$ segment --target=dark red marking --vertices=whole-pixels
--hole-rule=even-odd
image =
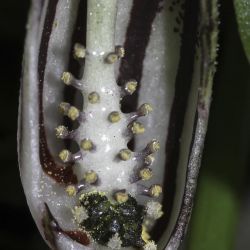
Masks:
[[[67,236],[73,240],[81,244],[86,246],[90,244],[90,239],[89,239],[87,234],[83,231],[78,230],[72,231],[66,231],[61,228],[57,221],[52,214],[47,204],[45,202],[45,214],[42,220],[42,224],[44,229],[44,233],[46,240],[50,243],[53,248],[57,249],[56,242],[56,233],[61,233]]]
[[[69,237],[73,240],[81,244],[86,246],[90,244],[90,241],[87,235],[84,231],[62,231],[62,233],[63,233]]]
[[[39,89],[39,94],[38,99],[39,97],[39,149],[40,159],[41,165],[45,173],[51,177],[59,183],[66,184],[73,184],[77,183],[77,177],[73,172],[72,165],[62,166],[64,165],[59,165],[55,162],[53,157],[50,152],[47,144],[45,128],[44,127],[43,99],[43,92],[44,80],[45,68],[47,60],[47,55],[50,36],[52,31],[53,23],[55,16],[58,0],[50,0],[48,4],[44,27],[42,35],[40,48],[38,62]]]

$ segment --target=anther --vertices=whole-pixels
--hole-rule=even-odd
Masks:
[[[150,154],[154,153],[158,151],[159,151],[160,147],[160,144],[158,140],[153,139],[150,143],[148,143],[146,147],[146,151]]]
[[[61,102],[59,106],[59,110],[62,114],[67,115],[69,110],[71,106],[69,103],[65,102]]]
[[[70,72],[63,72],[61,79],[62,80],[64,84],[69,86],[70,85],[78,89],[79,89],[83,86],[82,85],[79,81],[78,82],[75,78]]]
[[[144,127],[140,122],[134,121],[136,122],[132,122],[129,126],[130,129],[133,134],[141,134],[145,132],[145,128]]]
[[[120,190],[122,191],[118,191],[114,193],[114,199],[119,203],[123,203],[127,201],[129,197],[128,196],[128,195],[125,190]]]
[[[76,107],[72,106],[71,105],[68,111],[67,116],[73,121],[74,121],[79,118],[80,114],[80,112]]]
[[[97,173],[91,170],[85,173],[83,179],[84,177],[84,181],[89,184],[93,184],[97,182],[98,178]]]
[[[69,150],[65,149],[64,149],[58,154],[60,155],[58,155],[62,162],[66,163],[71,162],[77,161],[77,160],[81,159],[82,156],[80,152],[78,152],[74,154],[72,154]]]
[[[110,53],[106,56],[105,61],[107,64],[113,64],[118,61],[119,58],[117,54],[118,53],[112,52]]]
[[[70,185],[68,186],[67,186],[65,190],[69,197],[70,196],[76,196],[77,190],[75,186],[74,185]]]
[[[73,84],[72,83],[73,78],[74,79],[73,75],[69,72],[63,72],[61,79],[64,83],[64,84],[69,85]]]
[[[118,45],[118,46],[115,47],[115,51],[117,55],[119,58],[123,58],[125,55],[125,51],[124,47]]]
[[[142,168],[144,169],[140,169],[139,174],[139,178],[144,181],[151,179],[153,175],[152,170],[153,169],[147,168]]]
[[[137,184],[139,193],[143,195],[145,195],[153,198],[157,198],[161,195],[162,191],[162,186],[157,184],[155,184],[148,188],[143,185],[139,184]]]
[[[57,138],[64,139],[68,137],[69,136],[69,132],[67,128],[68,127],[66,127],[62,125],[58,126],[56,129],[55,127],[56,136]]]
[[[152,197],[157,198],[161,195],[162,191],[162,186],[157,184],[154,184],[156,185],[152,185],[149,189],[149,193],[148,194]]]
[[[126,161],[130,159],[132,154],[132,152],[128,149],[124,149],[120,150],[120,151],[118,155],[121,160]]]
[[[68,150],[64,149],[59,153],[59,157],[62,161],[62,162],[66,163],[71,161],[72,159],[72,153]]]
[[[152,112],[153,110],[152,106],[150,104],[146,103],[144,104],[142,104],[139,108],[137,112],[139,116],[145,116]]]
[[[98,93],[96,92],[92,92],[88,95],[88,99],[91,104],[95,104],[99,102],[100,101],[100,97]]]
[[[114,111],[109,114],[108,119],[111,123],[116,123],[120,121],[121,119],[120,113],[116,111]]]
[[[74,46],[74,52],[73,50],[74,58],[80,60],[81,60],[85,58],[86,54],[86,49],[82,44],[76,43]]]
[[[82,150],[86,151],[90,151],[94,149],[94,145],[92,141],[89,139],[85,139],[87,138],[83,139],[80,143],[80,146]]]
[[[126,82],[124,88],[127,94],[131,95],[136,91],[138,84],[136,80],[130,80]]]
[[[144,159],[144,161],[145,165],[149,166],[152,165],[155,159],[153,155],[151,154],[149,155],[147,155]]]

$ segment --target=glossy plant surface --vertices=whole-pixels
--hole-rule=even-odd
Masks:
[[[165,249],[177,249],[184,236],[191,212],[208,119],[212,85],[216,62],[218,13],[216,1],[148,1],[96,0],[83,1],[51,0],[42,2],[33,1],[30,13],[24,57],[23,74],[20,101],[19,134],[19,159],[22,182],[30,209],[40,231],[51,248],[56,249],[118,249],[122,248]]]

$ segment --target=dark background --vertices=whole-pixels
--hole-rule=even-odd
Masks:
[[[247,235],[239,241],[246,245],[239,245],[238,232],[242,235],[249,230],[249,224],[246,228],[247,218],[244,209],[247,195],[249,195],[249,156],[250,98],[250,82],[249,65],[246,58],[238,35],[236,22],[234,18],[232,1],[224,0],[221,7],[221,32],[220,36],[221,48],[218,60],[219,64],[218,71],[216,75],[212,107],[208,133],[195,208],[187,241],[190,250],[215,249],[225,250],[235,249],[238,244],[238,249],[245,250],[250,244]],[[18,97],[25,28],[29,4],[29,0],[10,0],[1,2],[0,9],[0,105],[0,160],[1,164],[0,189],[0,249],[12,250],[17,249],[48,249],[38,232],[27,207],[19,176],[17,160],[16,137],[18,109]],[[231,203],[221,208],[215,207],[221,199],[225,197],[225,193],[218,192],[221,186],[228,188],[237,199],[232,199]],[[220,245],[219,241],[224,238],[228,240],[228,244]],[[211,190],[210,186],[214,187],[214,183],[220,183],[217,190]],[[217,234],[213,233],[210,237],[209,232],[214,232],[219,227],[221,231]],[[197,243],[196,237],[198,233],[201,243]],[[226,216],[228,210],[233,213]],[[200,216],[206,217],[202,222]],[[224,219],[220,220],[223,213]],[[204,230],[199,230],[201,225]],[[233,202],[237,203],[233,208]],[[208,242],[206,246],[203,242]],[[242,228],[241,221],[244,224]],[[205,184],[210,181],[209,185]]]

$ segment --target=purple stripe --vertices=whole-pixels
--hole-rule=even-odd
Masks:
[[[44,83],[45,69],[47,61],[47,57],[49,42],[51,34],[57,6],[59,0],[50,0],[48,5],[47,10],[41,42],[38,61],[39,90],[39,97],[38,95],[39,101],[39,146],[40,162],[44,172],[46,173],[56,181],[60,183],[66,184],[77,183],[77,178],[73,172],[72,165],[66,166],[60,166],[56,164],[48,148],[45,129],[44,124],[43,101],[43,93]]]

